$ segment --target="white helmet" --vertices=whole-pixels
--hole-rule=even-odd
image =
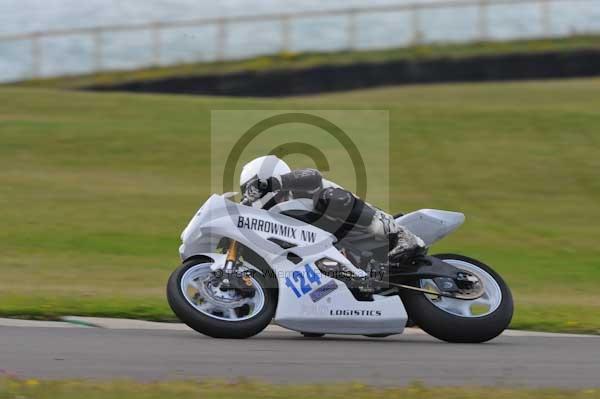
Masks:
[[[245,192],[246,186],[248,183],[254,181],[255,179],[266,180],[272,177],[279,178],[281,175],[292,172],[290,168],[284,161],[273,155],[267,155],[255,159],[244,165],[240,177],[240,187],[242,192]],[[255,205],[261,206],[273,197],[273,193],[266,195],[260,202]]]

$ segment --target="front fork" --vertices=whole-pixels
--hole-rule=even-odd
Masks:
[[[223,276],[223,285],[231,287],[234,281],[237,267],[239,253],[238,249],[239,245],[237,241],[231,239],[229,242]],[[251,281],[247,275],[245,275],[241,278],[246,286],[252,286]],[[243,199],[241,203],[243,205],[248,205],[250,204],[247,199]]]
[[[238,242],[235,240],[230,240],[227,252],[226,260],[224,270],[225,274],[230,274],[234,272],[238,258]]]
[[[222,282],[224,288],[240,288],[241,283],[247,287],[252,287],[252,281],[249,275],[245,274],[241,276],[237,276],[237,266],[239,254],[239,245],[237,241],[231,240],[228,247]]]

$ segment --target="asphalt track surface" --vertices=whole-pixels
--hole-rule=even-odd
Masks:
[[[402,385],[416,381],[434,385],[475,385],[549,387],[600,387],[600,338],[569,336],[502,336],[489,343],[474,345],[444,343],[419,333],[388,337],[384,339],[333,335],[316,339],[303,337],[297,333],[285,331],[275,327],[253,338],[245,340],[219,340],[206,337],[187,329],[174,330],[28,327],[0,326],[0,372],[27,378],[92,378],[96,379],[129,378],[139,380],[224,378],[228,379],[253,378],[276,383],[320,383],[354,381],[377,385]]]

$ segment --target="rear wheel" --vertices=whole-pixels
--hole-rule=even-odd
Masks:
[[[275,314],[276,304],[276,299],[265,276],[255,270],[249,276],[253,290],[251,295],[236,289],[222,289],[220,281],[211,270],[212,260],[202,258],[186,262],[172,273],[167,284],[167,296],[170,307],[180,320],[198,332],[216,338],[245,338],[258,334],[269,324]]]
[[[465,343],[479,343],[493,339],[507,328],[512,318],[513,310],[513,302],[511,293],[508,287],[501,277],[490,267],[474,259],[459,255],[451,254],[442,254],[434,256],[457,268],[476,275],[483,285],[483,293],[477,299],[466,300],[443,297],[406,290],[401,295],[409,316],[418,326],[431,335],[437,338],[448,342]],[[412,285],[431,290],[437,290],[435,283],[428,279],[423,279]]]

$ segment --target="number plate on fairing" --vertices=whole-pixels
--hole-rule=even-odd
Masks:
[[[298,298],[302,298],[306,294],[310,293],[317,287],[321,285],[321,279],[318,271],[315,271],[309,264],[305,264],[304,270],[297,270],[292,273],[292,278],[286,276],[285,284],[294,294]]]
[[[317,302],[325,297],[337,289],[338,287],[335,281],[332,280],[325,284],[321,287],[315,290],[309,294],[313,302]]]

